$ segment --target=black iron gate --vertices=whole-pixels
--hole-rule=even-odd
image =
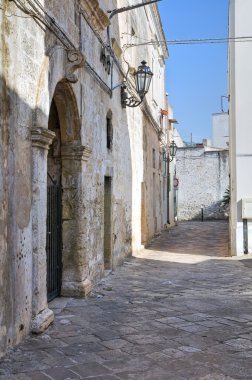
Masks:
[[[47,187],[47,239],[46,243],[47,261],[47,297],[49,301],[60,295],[61,286],[62,268],[62,228],[61,205],[61,198],[62,190],[61,186],[57,185],[51,185]]]

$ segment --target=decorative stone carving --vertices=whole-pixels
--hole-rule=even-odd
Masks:
[[[77,160],[82,161],[87,161],[92,151],[91,150],[88,146],[78,145],[62,145],[61,150],[61,154],[63,159]]]
[[[99,31],[103,31],[109,24],[109,19],[105,12],[99,7],[99,1],[97,0],[81,0],[81,5],[83,9],[87,14],[94,28]]]
[[[55,133],[45,128],[39,127],[33,127],[31,130],[31,134],[32,146],[35,147],[41,148],[47,150],[49,149],[49,147],[53,140],[55,136]]]
[[[65,78],[68,82],[72,83],[76,83],[78,80],[77,76],[74,73],[77,69],[83,67],[85,62],[85,58],[83,54],[80,51],[76,50],[71,50],[67,52],[67,58],[65,74]]]

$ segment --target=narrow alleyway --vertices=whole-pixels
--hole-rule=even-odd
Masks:
[[[243,259],[227,257],[228,225],[224,222],[189,222],[164,232],[152,242],[148,249],[129,260],[113,274],[109,276],[99,284],[88,299],[57,298],[50,305],[56,314],[55,323],[43,335],[30,337],[0,362],[0,380],[73,380],[82,379],[117,380],[167,380],[194,379],[209,380],[252,379],[252,258],[248,256]]]

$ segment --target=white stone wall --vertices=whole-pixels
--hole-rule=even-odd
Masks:
[[[228,155],[228,151],[207,151],[203,148],[198,148],[189,147],[178,149],[176,157],[176,170],[179,181],[178,194],[178,220],[184,220],[201,219],[201,207],[203,207],[203,213],[204,219],[222,219],[226,218],[224,209],[221,204],[225,191],[228,187],[229,180]]]
[[[166,49],[161,46],[136,46],[144,40],[163,39],[160,35],[162,31],[156,16],[156,7],[144,7],[119,14],[119,21],[122,49],[124,52],[122,56],[122,63],[125,71],[129,70],[127,62],[136,69],[144,58],[154,74],[149,92],[146,96],[146,99],[140,107],[123,111],[127,117],[128,121],[131,151],[132,169],[132,242],[133,251],[141,249],[143,244],[148,242],[155,232],[160,231],[163,225],[163,216],[166,211],[166,203],[163,197],[163,189],[166,178],[163,177],[163,170],[160,164],[161,156],[161,147],[158,130],[161,128],[161,115],[160,111],[165,108],[165,91],[164,72],[165,68],[164,59],[167,55]],[[146,107],[152,115],[153,123],[148,118],[144,116]],[[156,160],[155,168],[153,168],[153,149],[155,150]],[[129,48],[124,47],[128,44],[136,45]],[[153,177],[155,180],[155,186],[153,183]],[[130,75],[129,78],[133,79]]]

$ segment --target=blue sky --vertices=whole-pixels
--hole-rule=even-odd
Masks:
[[[191,133],[195,142],[201,142],[203,137],[211,137],[212,113],[221,112],[221,96],[227,96],[227,44],[211,44],[207,45],[172,45],[168,46],[170,56],[166,63],[166,88],[169,95],[169,99],[174,108],[174,116],[179,122],[178,129],[183,139],[189,142]],[[228,0],[162,0],[158,4],[163,25],[167,40],[199,38],[212,38],[227,37],[228,33]],[[224,107],[227,111],[227,106],[224,98]]]

